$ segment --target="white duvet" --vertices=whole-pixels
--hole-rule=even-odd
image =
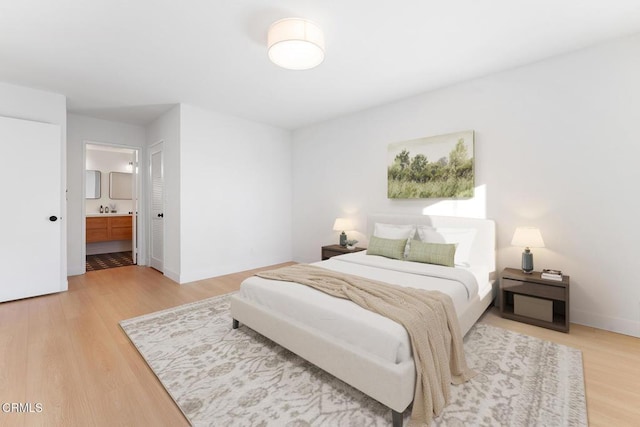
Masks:
[[[398,363],[408,360],[412,357],[409,337],[404,327],[394,321],[365,309],[348,300],[339,299],[303,285],[280,281],[269,280],[255,276],[245,280],[242,284],[239,293],[241,298],[278,312],[308,326],[356,346],[387,361]],[[451,296],[459,317],[478,294],[479,284],[484,287],[488,282],[487,270],[480,269],[451,268],[405,261],[394,260],[381,257],[368,255],[364,251],[336,257],[313,264],[335,271],[356,275],[397,285],[429,290],[439,290]]]

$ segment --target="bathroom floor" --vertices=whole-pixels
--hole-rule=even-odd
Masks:
[[[133,265],[132,252],[128,251],[129,252],[120,252],[103,254],[89,255],[86,256],[86,272],[105,269],[126,266]]]

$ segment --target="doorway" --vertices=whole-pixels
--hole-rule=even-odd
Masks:
[[[84,205],[85,271],[92,271],[138,264],[138,217],[140,178],[138,169],[139,149],[131,147],[90,142],[85,142],[85,201]]]

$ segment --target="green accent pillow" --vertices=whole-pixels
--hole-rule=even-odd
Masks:
[[[454,259],[456,248],[456,244],[447,244],[423,242],[414,240],[411,243],[407,260],[412,261],[454,267]]]
[[[367,255],[377,255],[389,258],[398,259],[402,260],[404,257],[405,247],[407,243],[407,239],[387,239],[374,236],[371,236],[367,250]]]

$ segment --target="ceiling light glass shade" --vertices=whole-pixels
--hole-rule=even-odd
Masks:
[[[270,27],[268,33],[268,55],[271,61],[277,65],[284,68],[294,70],[303,70],[315,67],[321,63],[324,59],[324,38],[322,30],[314,23],[304,19],[296,18],[287,18],[274,22]]]
[[[534,227],[517,227],[514,233],[513,238],[511,243],[513,246],[528,247],[540,248],[545,247],[544,241],[543,241],[540,230]]]

